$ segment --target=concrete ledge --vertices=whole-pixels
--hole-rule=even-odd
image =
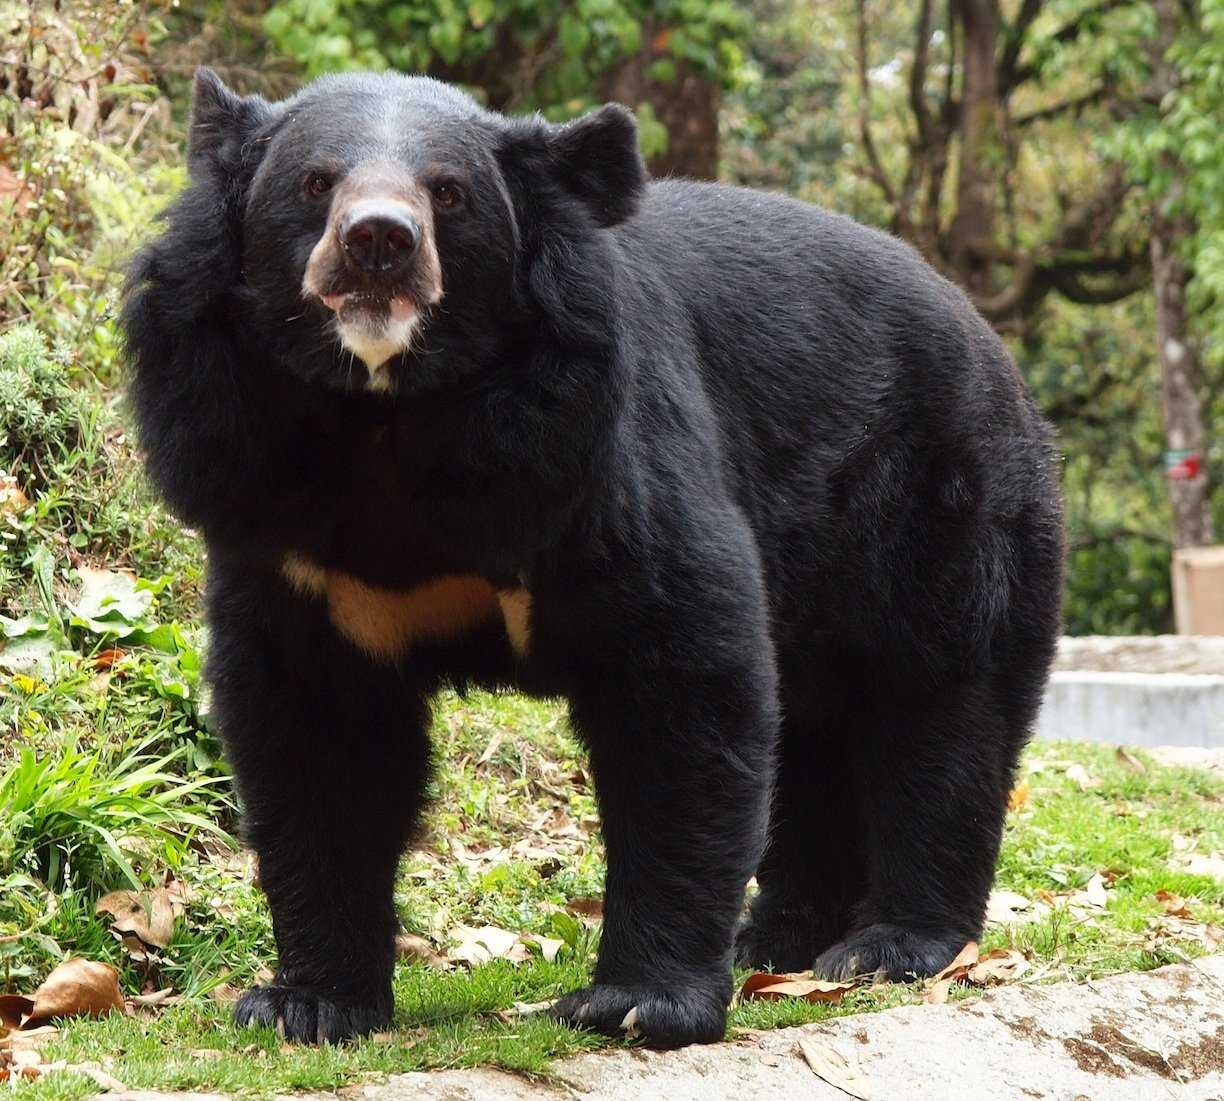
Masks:
[[[1207,674],[1058,671],[1052,674],[1035,728],[1038,738],[1080,740],[1139,746],[1224,746],[1224,675]]]
[[[668,1052],[608,1050],[559,1061],[549,1080],[535,1081],[503,1071],[482,1068],[396,1075],[383,1084],[345,1087],[343,1097],[373,1101],[746,1101],[759,1098],[845,1101],[848,1095],[815,1075],[800,1053],[801,1038],[853,1061],[873,1101],[1135,1101],[1148,1098],[1210,1101],[1224,1096],[1224,956],[1139,974],[1121,975],[1094,982],[1005,987],[955,1004],[912,1006],[758,1034],[732,1042]],[[133,1092],[107,1094],[109,1101],[217,1101],[218,1095]]]

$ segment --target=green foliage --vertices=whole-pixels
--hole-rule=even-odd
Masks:
[[[66,744],[54,755],[40,757],[24,746],[17,759],[0,777],[0,878],[24,872],[53,889],[80,888],[104,891],[120,877],[138,889],[142,883],[131,862],[133,851],[177,865],[191,833],[220,834],[208,790],[218,782],[210,776],[187,781],[173,769],[186,747],[161,756],[148,753],[143,745],[117,752],[104,744],[88,752]]]
[[[723,102],[722,176],[746,186],[779,190],[804,198],[817,198],[833,189],[846,140],[844,120],[835,109],[840,90],[836,64],[823,21],[814,20],[810,6],[802,0],[759,0],[753,7],[755,18],[745,42],[744,76]]]
[[[1203,0],[1197,5],[1198,23],[1188,21],[1168,54],[1177,71],[1177,87],[1160,106],[1160,114],[1146,113],[1137,117],[1126,132],[1121,153],[1140,182],[1166,204],[1171,214],[1186,213],[1194,229],[1185,249],[1194,274],[1189,287],[1191,309],[1199,316],[1199,329],[1209,336],[1208,355],[1217,366],[1224,367],[1224,144],[1220,140],[1220,121],[1224,116],[1224,0]],[[1181,169],[1176,178],[1170,172],[1168,157],[1173,157]]]
[[[70,354],[63,346],[51,354],[41,333],[30,326],[18,326],[0,335],[0,468],[15,476],[19,467],[27,484],[48,484],[47,460],[67,454],[80,444],[90,417],[89,406],[84,396],[67,385],[67,370]]]
[[[137,5],[115,0],[83,0],[68,6],[0,0],[0,26],[5,27],[5,61],[13,86],[8,94],[0,94],[0,170],[10,187],[0,190],[0,323],[24,320],[35,323],[57,347],[71,350],[71,363],[112,382],[117,374],[118,344],[112,312],[124,258],[144,235],[153,215],[185,175],[181,168],[167,164],[169,108],[154,84],[148,62],[152,47],[165,36],[158,10],[170,7],[169,0]]]
[[[748,24],[744,11],[730,0],[662,0],[580,0],[565,4],[541,0],[419,0],[391,4],[365,0],[281,0],[269,9],[263,27],[277,49],[301,62],[308,75],[343,69],[385,69],[436,74],[477,86],[499,109],[540,110],[558,119],[575,114],[598,99],[598,79],[619,62],[645,48],[650,49],[650,76],[665,83],[675,78],[677,62],[687,62],[711,78],[730,83],[738,78],[743,60],[739,42]]]
[[[0,611],[18,612],[22,580],[33,581],[30,568],[40,555],[50,558],[57,569],[78,554],[138,570],[152,563],[155,578],[168,571],[174,579],[164,597],[174,609],[192,592],[200,570],[198,549],[150,497],[137,461],[108,400],[90,377],[70,385],[67,350],[49,351],[46,339],[27,325],[18,325],[0,335],[0,492]]]
[[[1069,548],[1067,567],[1068,581],[1064,610],[1065,631],[1071,635],[1140,634],[1166,633],[1171,629],[1171,602],[1170,585],[1171,545],[1163,539],[1106,532],[1100,535],[1084,535]]]
[[[1012,345],[1020,367],[1057,431],[1057,444],[1064,456],[1063,480],[1067,511],[1067,583],[1064,616],[1068,634],[1162,633],[1171,629],[1169,508],[1161,460],[1164,445],[1159,404],[1159,368],[1150,345],[1154,324],[1152,296],[1136,295],[1122,302],[1089,310],[1053,297],[1045,302],[1028,339]]]

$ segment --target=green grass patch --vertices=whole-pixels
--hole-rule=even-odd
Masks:
[[[492,925],[569,940],[553,963],[539,958],[442,971],[403,961],[396,977],[397,1017],[389,1033],[334,1049],[287,1048],[268,1030],[235,1030],[216,991],[246,986],[275,953],[266,911],[240,860],[219,847],[180,856],[173,872],[192,892],[170,947],[150,964],[133,964],[92,912],[93,895],[79,889],[62,895],[53,914],[38,925],[42,943],[10,954],[14,986],[28,988],[59,951],[115,961],[130,994],[145,986],[171,986],[185,996],[178,1005],[146,1016],[66,1023],[62,1037],[44,1050],[46,1059],[96,1064],[128,1086],[211,1090],[259,1095],[294,1089],[331,1089],[398,1071],[489,1064],[546,1076],[552,1059],[609,1042],[571,1030],[538,1015],[515,1016],[514,1004],[545,1001],[588,981],[599,934],[562,910],[571,898],[599,893],[602,864],[592,798],[578,745],[568,730],[561,706],[514,697],[478,694],[441,699],[434,724],[442,765],[424,844],[404,859],[398,898],[405,926],[446,950],[458,925]],[[1009,815],[998,886],[1036,900],[1049,891],[1058,901],[1026,921],[990,926],[983,947],[1014,946],[1026,952],[1044,981],[1146,969],[1201,954],[1205,948],[1195,929],[1224,921],[1224,881],[1184,870],[1190,854],[1224,850],[1224,783],[1206,772],[1162,767],[1139,755],[1146,771],[1133,772],[1106,747],[1041,744],[1026,756],[1027,803]],[[739,1003],[731,1013],[729,1030],[773,1028],[913,1003],[921,998],[921,985],[892,984],[855,990],[835,1007],[794,1001]],[[90,1080],[66,1073],[17,1087],[20,1096],[82,1096],[95,1088]],[[1194,920],[1169,933],[1159,890],[1184,896]],[[1109,879],[1105,907],[1084,909],[1076,895],[1100,871]],[[47,897],[32,877],[5,896],[25,898],[34,913]]]

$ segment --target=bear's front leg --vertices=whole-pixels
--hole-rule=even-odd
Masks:
[[[245,838],[258,855],[260,881],[271,908],[279,958],[273,982],[244,994],[235,1010],[236,1023],[270,1025],[292,1042],[333,1042],[388,1026],[393,1012],[392,977],[397,920],[392,899],[397,863],[418,815],[428,772],[427,712],[422,693],[407,686],[400,671],[373,665],[332,630],[322,603],[290,591],[276,575],[213,561],[208,590],[212,643],[209,672],[213,683],[216,718],[236,777]]]
[[[573,722],[589,744],[608,860],[602,937],[593,985],[562,998],[552,1012],[571,1023],[613,1035],[639,1035],[656,1047],[722,1040],[731,993],[732,944],[746,885],[761,858],[766,836],[777,724],[776,688],[770,640],[751,590],[740,599],[725,589],[717,594],[686,593],[649,625],[639,620],[626,648],[597,646],[602,668],[597,683],[570,697]]]

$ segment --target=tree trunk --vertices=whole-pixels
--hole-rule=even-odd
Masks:
[[[719,165],[719,114],[721,91],[718,85],[687,61],[675,60],[676,77],[670,81],[655,80],[648,74],[651,63],[664,55],[666,30],[646,25],[643,29],[645,44],[639,52],[621,61],[608,75],[603,84],[604,97],[634,107],[648,102],[668,133],[667,150],[648,159],[649,170],[656,176],[674,175],[700,179],[716,179]]]
[[[953,274],[972,295],[983,298],[993,293],[991,253],[995,243],[996,192],[1003,162],[1000,134],[1000,99],[996,58],[1001,24],[998,0],[955,0],[963,32],[963,82],[959,123],[959,150],[956,213],[950,229],[949,258]]]
[[[1157,340],[1161,372],[1162,409],[1166,442],[1166,467],[1173,521],[1173,542],[1177,548],[1210,544],[1213,537],[1209,495],[1204,459],[1206,432],[1197,385],[1199,372],[1194,343],[1189,335],[1185,301],[1187,271],[1176,249],[1186,227],[1158,212],[1154,217],[1151,245],[1154,290],[1156,299]]]
[[[1194,341],[1190,333],[1186,308],[1186,285],[1189,277],[1178,247],[1193,231],[1186,215],[1169,213],[1179,204],[1181,165],[1174,152],[1164,154],[1164,163],[1174,184],[1153,210],[1150,248],[1156,304],[1157,340],[1161,374],[1162,408],[1166,445],[1166,472],[1171,504],[1174,546],[1178,548],[1211,544],[1213,537],[1210,503],[1204,458],[1206,431],[1198,388],[1199,372]],[[1154,0],[1159,30],[1153,48],[1157,92],[1163,97],[1177,87],[1177,72],[1166,56],[1179,31],[1181,12],[1178,0]]]

